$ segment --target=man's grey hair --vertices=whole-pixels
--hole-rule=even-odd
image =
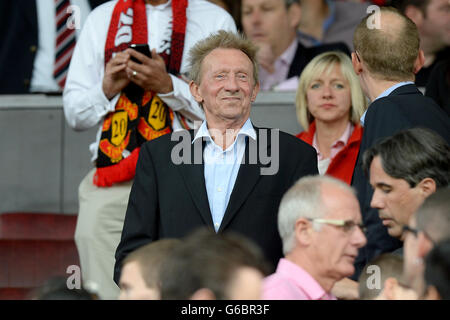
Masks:
[[[433,131],[423,128],[413,128],[398,132],[392,136],[387,138],[376,144],[364,152],[363,161],[363,168],[367,174],[370,170],[370,166],[375,156],[379,156],[383,170],[390,176],[394,178],[406,180],[412,188],[426,178],[430,178],[434,180],[437,188],[447,187],[450,182],[450,147],[443,138]]]
[[[300,218],[306,218],[311,219],[322,218],[327,215],[328,211],[324,208],[322,199],[326,196],[322,192],[323,185],[331,185],[348,191],[355,195],[355,190],[343,182],[334,178],[326,176],[308,176],[300,179],[284,194],[279,207],[278,216],[278,229],[283,245],[283,252],[285,255],[293,250],[295,243],[295,223]],[[320,224],[313,224],[314,228],[319,231],[321,226]]]
[[[203,61],[207,55],[215,49],[221,48],[224,49],[234,49],[242,51],[250,60],[253,66],[253,74],[254,84],[258,83],[258,66],[256,56],[257,48],[251,41],[247,39],[241,34],[237,34],[222,30],[220,30],[216,33],[212,34],[206,38],[197,42],[190,50],[188,61],[190,68],[189,76],[196,84],[200,84],[201,78],[201,69]]]
[[[450,188],[448,187],[439,190],[427,197],[421,206],[415,213],[416,223],[417,229],[425,231],[428,236],[436,243],[450,237]]]

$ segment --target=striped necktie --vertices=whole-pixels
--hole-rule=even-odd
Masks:
[[[67,10],[70,5],[70,0],[55,0],[56,16],[56,33],[55,62],[53,75],[60,88],[64,89],[66,79],[70,61],[75,45],[75,27],[69,28],[67,22],[70,15]]]

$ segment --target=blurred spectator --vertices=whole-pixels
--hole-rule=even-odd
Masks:
[[[405,238],[404,253],[404,270],[405,280],[409,286],[415,290],[419,297],[423,297],[426,290],[426,284],[424,278],[425,263],[424,259],[433,247],[438,243],[446,239],[450,238],[450,188],[444,188],[439,190],[427,198],[422,205],[411,218],[408,225],[404,228],[407,233]]]
[[[438,135],[431,130],[420,128],[411,128],[397,133],[391,137],[386,138],[365,151],[363,157],[363,167],[365,172],[369,172],[370,183],[374,191],[370,205],[377,210],[382,223],[387,229],[390,236],[395,237],[403,241],[405,236],[403,226],[407,224],[415,211],[419,208],[423,201],[438,189],[447,188],[450,184],[450,146]]]
[[[365,244],[366,240],[362,230],[360,209],[354,191],[346,184],[336,179],[329,177],[316,176],[302,178],[284,194],[280,205],[278,215],[278,226],[283,245],[284,258],[280,259],[275,273],[267,277],[264,282],[263,293],[263,299],[310,300],[332,300],[337,298],[330,292],[335,283],[353,274],[354,270],[353,264],[359,249]]]
[[[119,300],[159,300],[161,296],[160,291],[160,281],[161,265],[180,243],[179,239],[163,239],[151,243],[140,248],[130,253],[124,260],[121,274],[119,282],[120,291]]]
[[[187,57],[189,49],[199,40],[220,29],[236,31],[232,18],[225,10],[206,1],[194,0],[186,1],[152,0],[120,1],[108,1],[89,15],[74,52],[63,97],[65,117],[69,125],[76,130],[85,130],[99,125],[96,140],[89,148],[96,167],[85,176],[79,187],[79,211],[75,235],[84,281],[96,283],[101,299],[116,299],[119,291],[113,279],[114,254],[120,239],[130,192],[141,145],[147,141],[176,130],[194,127],[194,121],[203,119],[205,113],[189,92],[189,85],[178,76],[188,71]],[[143,54],[128,48],[130,44],[146,44],[150,47],[152,59]]]
[[[338,52],[327,52],[315,57],[306,67],[302,73],[297,91],[296,104],[297,116],[300,123],[305,130],[296,136],[315,148],[318,156],[318,170],[321,175],[326,174],[332,176],[350,184],[361,141],[363,130],[359,122],[367,104],[365,98],[353,69],[351,61],[345,54]]]
[[[393,5],[412,20],[417,26],[420,38],[420,48],[424,51],[425,59],[424,65],[416,75],[415,84],[420,87],[426,86],[432,70],[438,62],[450,56],[450,2],[447,0],[393,0]]]
[[[39,92],[52,93],[58,93],[62,91],[70,60],[75,44],[75,36],[77,39],[91,9],[107,0],[17,0],[15,1],[0,1],[0,10],[1,31],[0,36],[0,94],[15,94]],[[71,22],[75,23],[74,29],[67,29]],[[55,45],[58,39],[60,45]],[[54,71],[58,73],[55,79]]]
[[[450,116],[450,54],[446,60],[441,61],[435,65],[431,73],[427,83],[425,95],[434,99],[437,104]]]
[[[425,271],[424,275],[426,286],[427,286],[425,296],[426,299],[435,300],[450,300],[450,239],[438,243],[427,255],[425,259]]]
[[[367,9],[370,3],[357,3],[349,1],[319,0],[300,0],[302,12],[299,26],[298,27],[298,38],[302,44],[308,47],[327,43],[338,42],[342,42],[346,44],[351,51],[353,51],[353,34],[356,27],[359,23],[367,14]]]
[[[67,279],[64,277],[53,277],[45,282],[45,284],[36,290],[31,294],[30,299],[35,300],[95,300],[99,298],[84,288],[76,289],[77,288],[69,289],[67,283]]]
[[[356,189],[360,203],[364,222],[368,228],[367,233],[368,245],[361,250],[357,260],[355,277],[356,279],[364,265],[374,257],[384,252],[389,252],[401,247],[402,243],[388,235],[378,216],[377,210],[369,208],[373,192],[370,186],[361,166],[364,152],[381,139],[392,135],[401,130],[419,126],[432,129],[442,136],[446,141],[450,143],[450,122],[448,117],[432,99],[423,96],[414,84],[414,74],[423,64],[423,53],[419,48],[419,37],[416,25],[411,20],[392,8],[388,7],[381,7],[379,13],[380,28],[373,28],[367,23],[368,19],[374,19],[373,14],[363,19],[356,29],[354,37],[355,51],[352,55],[354,69],[359,78],[362,89],[368,98],[372,101],[361,120],[364,127],[364,131],[359,154],[352,180],[352,184]]]
[[[216,234],[213,229],[200,229],[183,239],[181,244],[176,247],[172,253],[163,263],[161,269],[161,296],[163,300],[179,300],[183,299],[204,300],[216,299],[221,300],[260,300],[262,281],[268,269],[261,250],[252,242],[243,236],[232,233],[222,233]]]
[[[403,259],[401,256],[389,253],[385,253],[372,260],[364,268],[359,279],[359,296],[360,300],[417,300],[417,294],[412,289],[407,287],[402,283],[403,263]]]
[[[302,16],[302,12],[298,0],[242,0],[242,23],[244,32],[248,38],[254,42],[259,48],[257,57],[260,65],[259,72],[261,90],[296,90],[299,75],[310,60],[322,52],[334,50],[339,50],[348,53],[348,49],[346,45],[342,43],[331,44],[309,48],[305,48],[296,38],[297,27]]]

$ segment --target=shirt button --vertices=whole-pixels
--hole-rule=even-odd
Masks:
[[[219,227],[219,224],[217,223],[215,223],[215,227]]]
[[[218,187],[217,191],[220,192],[222,192],[222,188],[220,187]]]

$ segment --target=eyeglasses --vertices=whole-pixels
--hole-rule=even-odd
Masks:
[[[359,63],[360,62],[361,62],[359,55],[357,51],[354,51],[357,59]]]
[[[342,231],[349,233],[354,231],[356,226],[357,227],[364,233],[366,233],[367,229],[362,223],[360,224],[357,223],[352,220],[329,219],[322,219],[318,218],[314,219],[310,218],[307,218],[307,220],[318,223],[331,225],[335,226],[340,227],[344,230]]]
[[[428,234],[427,232],[423,230],[419,230],[411,227],[407,225],[403,225],[402,230],[404,232],[408,232],[412,233],[416,237],[418,236],[419,232],[422,232],[426,238],[428,238],[430,242],[431,241],[434,246],[436,243]]]

